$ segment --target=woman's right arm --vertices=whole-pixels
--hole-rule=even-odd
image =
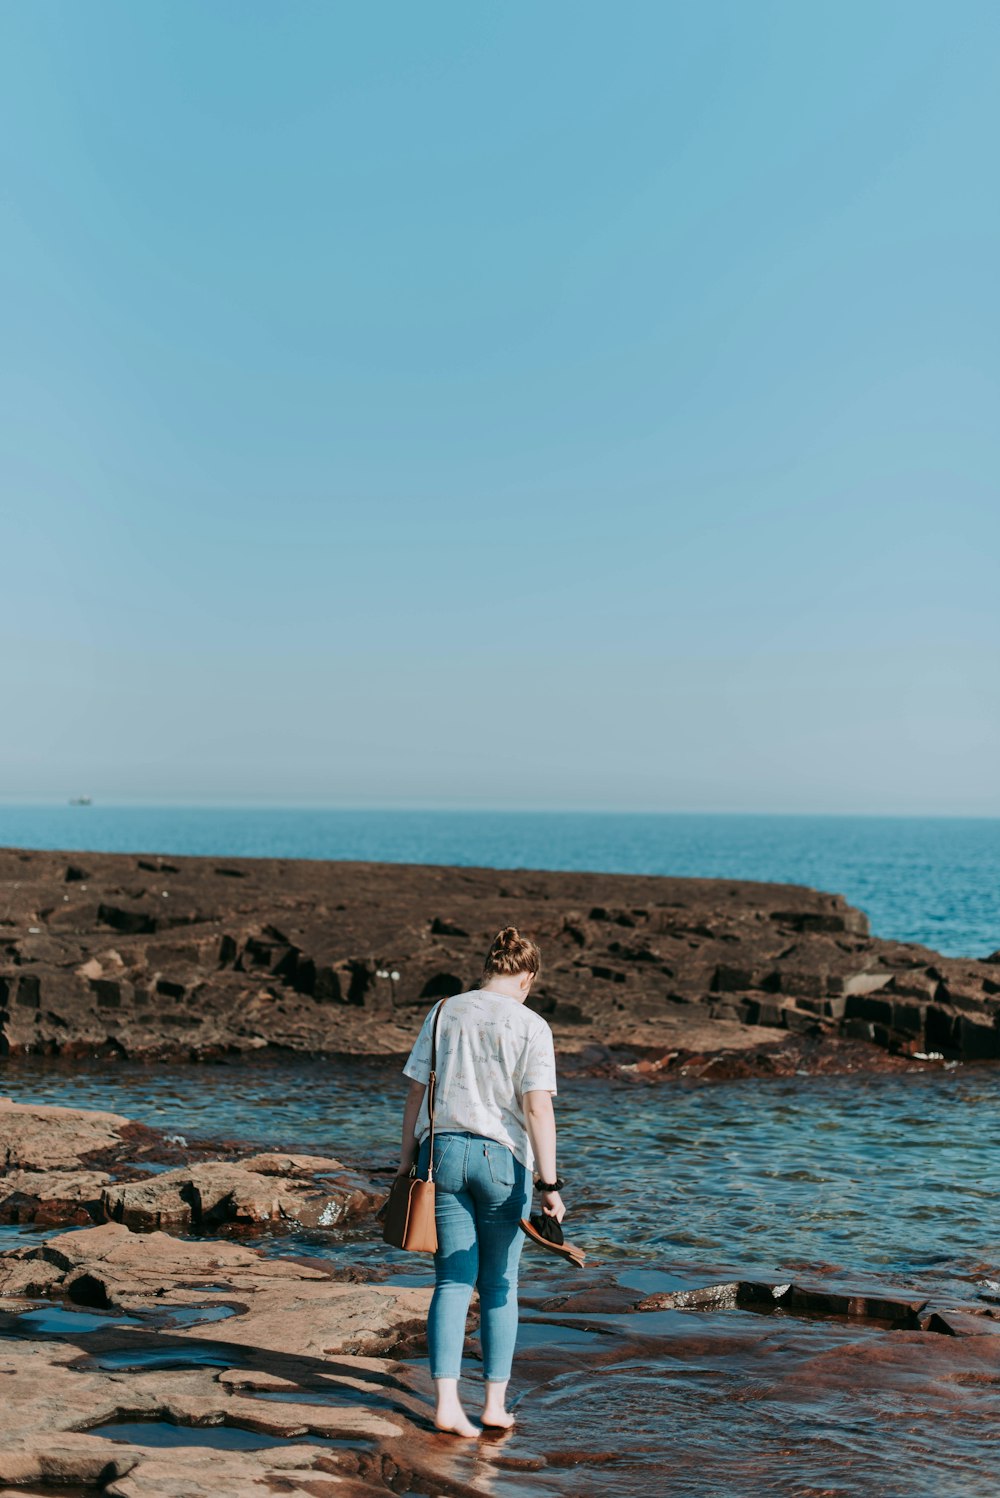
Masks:
[[[411,1080],[404,1111],[401,1142],[400,1165],[397,1174],[407,1174],[416,1160],[419,1146],[416,1136],[416,1125],[426,1088],[426,1084]]]
[[[543,1090],[525,1092],[522,1101],[526,1126],[535,1159],[537,1172],[543,1181],[557,1181],[556,1160],[556,1128],[551,1093]],[[542,1212],[561,1222],[566,1209],[558,1192],[543,1192],[541,1196]]]

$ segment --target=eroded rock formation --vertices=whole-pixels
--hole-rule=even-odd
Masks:
[[[924,947],[873,938],[864,916],[839,897],[799,887],[734,881],[306,861],[52,853],[0,850],[0,1046],[6,1054],[118,1054],[201,1058],[279,1048],[309,1053],[404,1053],[433,998],[474,985],[489,940],[500,925],[513,922],[540,941],[546,965],[531,1002],[549,1019],[564,1055],[599,1045],[696,1053],[773,1046],[790,1037],[818,1040],[853,1039],[899,1055],[927,1052],[969,1060],[1000,1057],[1000,953],[984,959],[947,959]]]
[[[0,1097],[0,1221],[56,1225],[112,1220],[134,1228],[203,1233],[268,1228],[332,1227],[372,1211],[383,1197],[376,1187],[334,1158],[280,1152],[256,1153],[247,1147],[188,1144],[114,1114],[18,1103]],[[185,1161],[172,1169],[162,1168],[180,1157]]]

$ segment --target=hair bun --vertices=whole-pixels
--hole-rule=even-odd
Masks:
[[[535,943],[528,938],[522,936],[515,926],[507,926],[499,931],[492,941],[484,966],[484,976],[499,975],[514,975],[526,971],[537,974],[541,964],[540,954]]]

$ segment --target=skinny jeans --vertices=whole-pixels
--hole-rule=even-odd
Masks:
[[[488,1381],[506,1381],[510,1375],[518,1324],[517,1284],[519,1261],[524,1239],[518,1220],[526,1214],[528,1198],[528,1171],[506,1145],[480,1135],[460,1132],[437,1132],[434,1141],[434,1172],[438,1249],[434,1258],[436,1283],[427,1318],[431,1378],[460,1378],[468,1308],[474,1286],[479,1291],[483,1377]],[[418,1174],[426,1176],[430,1139],[423,1140],[418,1156]]]

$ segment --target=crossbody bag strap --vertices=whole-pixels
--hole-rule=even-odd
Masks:
[[[444,997],[440,1002],[435,1013],[432,1029],[431,1052],[427,1096],[430,1131],[427,1181],[433,1181],[433,1160],[436,1092],[437,1088],[437,1046],[440,1017],[445,1001]]]

